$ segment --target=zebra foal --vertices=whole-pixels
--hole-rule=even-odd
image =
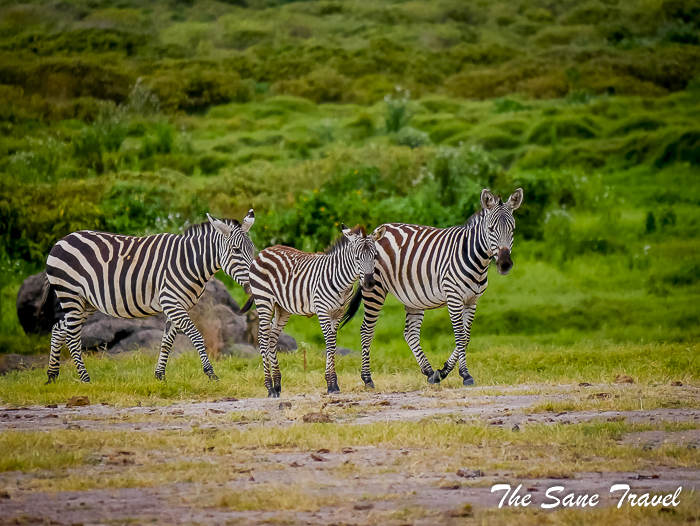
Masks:
[[[370,348],[378,316],[388,292],[392,293],[405,306],[406,316],[404,336],[422,371],[430,383],[438,383],[449,374],[457,362],[465,386],[475,385],[467,367],[466,352],[477,302],[487,288],[487,272],[491,258],[495,258],[497,269],[501,275],[507,275],[513,265],[510,254],[512,248],[515,223],[513,212],[522,204],[523,190],[518,188],[505,203],[485,188],[481,194],[481,209],[469,219],[465,225],[442,229],[424,226],[396,223],[382,225],[386,233],[377,245],[378,254],[375,275],[375,287],[371,290],[359,290],[357,294],[363,294],[365,313],[361,328],[362,358],[361,376],[366,386],[374,387],[370,367]],[[456,347],[442,369],[434,370],[420,347],[420,331],[425,309],[443,308],[446,304],[454,330]]]
[[[322,253],[309,254],[286,246],[276,246],[263,250],[250,266],[250,281],[251,297],[242,309],[242,313],[247,311],[255,301],[259,316],[259,344],[263,362],[265,382],[269,397],[279,397],[281,392],[281,377],[276,351],[277,340],[292,314],[308,316],[317,315],[323,332],[326,344],[326,377],[328,393],[340,393],[335,368],[336,337],[339,326],[350,320],[359,307],[361,296],[355,295],[356,301],[351,302],[353,285],[360,276],[364,278],[363,286],[370,287],[374,285],[374,270],[377,251],[375,244],[383,235],[383,229],[379,228],[369,237],[361,227],[350,229],[342,225],[343,236]]]
[[[69,234],[52,248],[47,259],[47,279],[44,285],[42,306],[53,290],[57,295],[65,316],[52,328],[50,357],[47,384],[57,381],[61,348],[65,342],[76,365],[82,382],[89,382],[90,378],[81,357],[81,331],[84,320],[97,311],[119,318],[138,318],[164,312],[167,319],[155,376],[163,381],[170,349],[178,330],[187,335],[199,353],[205,374],[214,380],[218,379],[207,356],[203,338],[192,322],[188,314],[202,295],[207,281],[221,268],[247,291],[249,268],[254,256],[255,248],[247,233],[255,220],[252,208],[242,221],[216,219],[207,214],[208,222],[188,227],[182,235],[160,234],[143,237],[135,237],[92,231],[80,231]]]

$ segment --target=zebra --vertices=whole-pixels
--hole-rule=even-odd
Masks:
[[[515,224],[513,213],[523,201],[523,189],[517,189],[505,203],[487,189],[483,189],[480,200],[482,208],[469,219],[465,225],[443,229],[399,223],[382,224],[384,234],[377,246],[378,253],[375,274],[375,288],[358,290],[356,294],[363,294],[365,312],[361,330],[362,357],[361,376],[367,387],[374,388],[370,368],[370,348],[378,316],[389,291],[405,306],[406,317],[404,337],[429,383],[436,384],[448,376],[457,361],[464,386],[476,385],[466,365],[466,348],[470,340],[470,332],[477,302],[487,288],[487,272],[491,257],[495,257],[498,272],[502,275],[508,274],[512,267],[511,253]],[[420,347],[420,330],[425,310],[443,307],[447,305],[455,335],[456,347],[442,369],[434,370]]]
[[[57,294],[63,313],[62,319],[53,326],[52,331],[47,384],[56,382],[59,372],[61,348],[65,342],[77,367],[81,382],[91,382],[81,356],[81,331],[84,320],[97,311],[119,318],[138,318],[164,312],[167,318],[155,374],[156,379],[165,380],[165,366],[178,329],[189,337],[199,354],[205,374],[212,380],[218,380],[207,356],[203,338],[192,322],[188,313],[203,294],[206,282],[221,268],[248,292],[248,271],[255,254],[255,248],[247,233],[256,219],[252,208],[241,222],[229,219],[219,220],[207,214],[208,221],[188,227],[182,234],[158,234],[145,237],[136,237],[86,230],[71,233],[56,243],[47,257],[46,278],[38,312],[53,290]]]
[[[377,229],[370,237],[359,225],[352,229],[341,225],[343,236],[328,247],[324,253],[308,253],[284,246],[276,246],[263,250],[250,266],[250,282],[251,296],[240,312],[246,312],[255,301],[259,317],[259,343],[268,397],[279,397],[281,393],[281,375],[276,353],[277,340],[292,314],[310,316],[317,315],[323,332],[326,344],[326,377],[328,394],[340,392],[335,369],[336,331],[354,316],[361,302],[361,297],[352,293],[353,286],[359,277],[363,277],[363,286],[370,288],[374,286],[375,261],[377,249],[374,243],[383,237],[384,229]]]

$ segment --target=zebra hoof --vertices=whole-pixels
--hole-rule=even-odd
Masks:
[[[165,381],[165,373],[160,373],[156,372],[155,375],[155,379],[159,381]]]
[[[375,389],[375,385],[373,381],[370,379],[366,380],[365,381],[365,388],[368,389]]]
[[[463,378],[463,386],[468,387],[473,386],[477,385],[476,384],[472,376],[471,375],[467,375],[469,376]]]
[[[44,385],[46,385],[55,384],[57,380],[57,377],[55,376],[49,376],[47,381],[46,381]]]
[[[214,381],[218,382],[219,381],[219,377],[216,374],[212,373],[207,375],[210,381]]]
[[[81,382],[84,383],[91,383],[91,379],[88,377],[84,378],[81,378]]]
[[[272,389],[268,389],[268,398],[280,398],[280,393],[278,393],[273,387]]]
[[[440,383],[443,378],[442,378],[440,370],[436,370],[432,375],[428,376],[428,383],[438,385],[436,384],[440,384]]]
[[[332,384],[328,386],[327,393],[330,394],[338,394],[340,393],[340,389],[337,383],[336,384]]]

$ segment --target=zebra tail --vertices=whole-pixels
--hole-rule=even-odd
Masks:
[[[352,298],[347,308],[340,321],[339,329],[344,326],[352,320],[356,314],[362,302],[362,294],[363,288],[361,283],[357,289]]]
[[[34,312],[34,317],[39,317],[43,309],[46,302],[50,295],[52,288],[52,286],[49,281],[46,275],[43,285],[41,296]]]
[[[252,294],[243,306],[240,311],[240,314],[244,314],[249,311],[252,306],[254,302],[254,296],[253,298]]]

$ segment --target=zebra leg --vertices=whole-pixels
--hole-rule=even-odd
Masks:
[[[443,368],[435,371],[433,378],[437,383],[447,377],[454,367],[458,360],[464,361],[464,370],[460,365],[460,372],[465,371],[467,376],[463,375],[463,385],[475,385],[466,368],[466,349],[469,339],[469,334],[465,327],[464,321],[467,317],[467,311],[471,310],[471,314],[470,319],[473,320],[474,306],[470,306],[465,309],[461,300],[456,300],[452,301],[448,298],[448,310],[453,326],[455,337],[456,346],[448,359],[444,364]],[[471,383],[467,382],[471,379]]]
[[[424,353],[420,345],[420,331],[424,316],[424,311],[422,310],[409,307],[405,307],[406,315],[406,321],[404,331],[404,337],[416,360],[423,374],[428,378],[428,382],[433,383],[439,383],[439,378],[437,382],[432,381],[434,372],[432,367]]]
[[[66,339],[66,326],[65,319],[62,319],[54,325],[52,329],[50,353],[50,356],[48,368],[48,379],[45,385],[52,383],[55,383],[59,374],[60,360],[60,353]]]
[[[463,386],[474,386],[475,382],[468,370],[466,360],[466,348],[468,347],[470,340],[470,332],[475,313],[476,305],[471,305],[464,309],[464,316],[463,318],[466,341],[463,349],[459,356],[459,371],[460,375],[463,379]]]
[[[87,316],[84,310],[67,312],[64,319],[66,328],[66,343],[70,353],[76,365],[81,382],[90,383],[90,378],[82,359],[81,354],[81,333],[83,322]]]
[[[361,369],[361,377],[365,384],[365,387],[374,389],[375,385],[371,378],[370,357],[370,349],[378,316],[383,306],[386,296],[386,291],[382,286],[380,279],[379,273],[375,271],[375,287],[369,291],[363,289],[363,300],[365,308],[363,321],[361,327],[362,362]]]
[[[183,308],[178,306],[163,309],[169,320],[191,340],[197,351],[200,357],[204,373],[208,376],[210,380],[219,380],[208,358],[203,338],[191,320],[187,311]]]
[[[177,333],[177,327],[169,318],[166,323],[162,340],[160,353],[155,371],[155,378],[158,380],[165,380],[165,371],[170,351]]]
[[[290,313],[284,310],[278,305],[275,312],[274,326],[270,332],[270,336],[268,344],[268,353],[273,383],[273,388],[279,397],[281,393],[281,374],[277,357],[277,343],[280,335],[290,318]]]
[[[327,383],[328,394],[340,393],[340,389],[338,385],[337,376],[335,368],[335,358],[337,334],[338,320],[334,319],[324,314],[319,314],[319,318],[324,336],[326,345],[326,369],[325,376]]]
[[[268,397],[280,397],[275,389],[271,375],[269,356],[269,347],[272,329],[272,323],[273,305],[256,298],[256,302],[259,319],[259,334],[258,338],[260,351],[263,363],[264,379],[265,386],[268,391]]]

